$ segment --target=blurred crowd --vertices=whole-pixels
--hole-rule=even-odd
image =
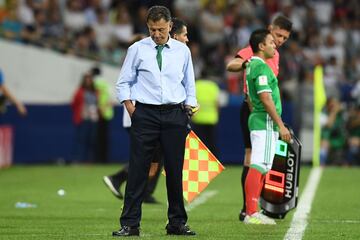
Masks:
[[[274,16],[280,13],[290,18],[293,23],[293,32],[290,39],[284,47],[280,49],[280,69],[279,80],[283,98],[294,114],[290,120],[297,134],[313,127],[313,67],[319,64],[323,66],[325,87],[329,102],[336,101],[336,113],[341,120],[334,126],[330,107],[324,109],[322,125],[327,135],[323,137],[322,152],[339,152],[340,164],[360,164],[359,152],[360,140],[359,128],[360,102],[360,2],[356,0],[194,0],[42,0],[0,0],[0,35],[4,38],[24,44],[29,44],[106,63],[120,67],[128,46],[137,39],[148,34],[146,23],[147,9],[153,5],[164,5],[170,9],[173,15],[185,21],[188,25],[189,45],[192,55],[197,79],[205,68],[211,69],[211,74],[215,76],[220,87],[230,95],[241,95],[242,83],[241,74],[228,73],[225,69],[226,63],[235,56],[237,50],[247,45],[251,32],[255,29],[267,26]],[[340,136],[331,129],[340,127],[343,140],[334,145],[332,139]],[[332,162],[325,156],[324,165]]]

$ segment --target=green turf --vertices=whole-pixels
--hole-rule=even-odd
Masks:
[[[321,181],[318,187],[317,193],[313,203],[311,215],[309,219],[309,225],[303,239],[307,240],[310,239],[352,239],[356,240],[360,239],[360,168],[326,168],[323,173]]]
[[[112,195],[102,182],[102,176],[116,171],[120,166],[90,166],[17,166],[4,170],[0,170],[0,239],[113,239],[111,232],[119,228],[118,220],[122,203]],[[288,228],[294,211],[290,212],[284,220],[279,220],[277,226],[248,226],[238,221],[238,213],[242,205],[241,188],[240,183],[241,167],[227,166],[225,171],[216,178],[204,192],[209,193],[216,193],[207,202],[190,210],[188,223],[197,233],[196,239],[283,239]],[[303,239],[360,239],[359,220],[359,202],[360,198],[358,189],[360,169],[335,168],[325,169],[323,177],[316,195],[307,230]],[[143,216],[141,224],[141,239],[184,239],[184,237],[170,237],[165,235],[166,215],[167,207],[164,180],[162,176],[154,196],[162,203],[154,205],[148,204],[143,204]],[[301,168],[300,185],[300,191],[306,182],[310,168]],[[37,204],[37,208],[15,208],[15,203],[19,201]],[[57,195],[57,190],[62,188],[66,190],[66,195],[62,197]]]

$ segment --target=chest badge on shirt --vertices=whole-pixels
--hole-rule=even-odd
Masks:
[[[263,75],[264,76],[259,76],[259,85],[262,86],[268,85],[268,81],[267,76]]]

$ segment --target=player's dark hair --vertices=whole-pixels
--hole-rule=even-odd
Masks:
[[[175,33],[176,34],[180,34],[184,26],[186,26],[186,23],[180,19],[176,18],[172,18],[172,24],[173,22],[172,28],[170,32],[170,36],[173,37]]]
[[[253,31],[250,37],[249,43],[252,49],[253,53],[255,53],[259,52],[259,45],[260,43],[264,43],[266,38],[269,33],[270,35],[270,31],[266,29],[260,29]]]
[[[150,20],[154,22],[161,21],[159,20],[163,19],[167,22],[171,21],[171,14],[168,8],[167,8],[163,6],[152,6],[148,11],[147,19],[147,23]]]
[[[289,32],[293,31],[292,30],[292,23],[289,18],[286,17],[282,15],[278,15],[277,18],[276,16],[272,22],[272,25],[277,26],[281,29],[285,30]]]

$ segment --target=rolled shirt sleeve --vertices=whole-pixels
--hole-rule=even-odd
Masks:
[[[134,82],[136,78],[136,63],[137,45],[136,43],[129,47],[124,61],[117,81],[116,86],[116,94],[119,101],[121,103],[126,100],[130,100],[131,98],[131,86]]]
[[[196,92],[195,81],[194,70],[192,61],[191,54],[189,49],[187,49],[187,60],[184,66],[184,77],[183,81],[182,81],[185,88],[186,93],[186,97],[185,104],[188,105],[193,106],[193,107],[197,106]]]

